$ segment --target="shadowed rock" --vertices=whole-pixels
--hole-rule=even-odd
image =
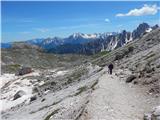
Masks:
[[[127,83],[131,82],[137,77],[134,75],[130,75],[132,76],[129,76],[126,80]]]
[[[14,96],[13,100],[15,100],[21,97],[26,94],[24,91],[21,90],[17,92]]]
[[[36,96],[32,96],[30,99],[30,103],[31,102],[37,99],[37,97]]]

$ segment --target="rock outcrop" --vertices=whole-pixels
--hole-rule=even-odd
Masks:
[[[22,67],[21,70],[20,68],[16,74],[17,75],[23,75],[33,72],[32,68],[28,67]]]

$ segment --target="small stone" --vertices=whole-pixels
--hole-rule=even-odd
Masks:
[[[19,90],[14,96],[13,100],[15,100],[21,97],[26,94],[23,90]]]
[[[41,101],[42,102],[46,100],[44,97]]]
[[[37,97],[36,96],[32,96],[30,99],[30,103],[31,102],[37,99]]]
[[[134,85],[138,84],[138,81],[134,81],[133,84],[136,84]]]
[[[135,75],[131,75],[126,79],[126,83],[132,82],[136,77]]]

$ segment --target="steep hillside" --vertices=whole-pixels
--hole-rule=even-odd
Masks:
[[[159,120],[160,112],[160,55],[159,50],[160,52],[160,28],[153,31],[144,35],[140,38],[130,43],[125,46],[112,51],[108,53],[104,53],[98,58],[92,61],[92,63],[100,66],[104,68],[104,74],[100,77],[98,82],[93,93],[91,93],[89,101],[82,113],[80,119],[81,120],[87,119],[91,119],[122,120]],[[107,64],[114,63],[114,68],[113,75],[109,75],[107,72]]]
[[[114,50],[111,52],[93,61],[92,63],[100,66],[104,66],[112,62],[119,68],[123,69],[127,69],[131,71],[133,75],[137,76],[135,77],[137,78],[132,81],[134,84],[138,84],[147,86],[151,89],[148,91],[156,93],[160,93],[160,88],[159,83],[160,83],[159,79],[160,75],[160,52],[159,54],[160,48],[160,30],[159,28],[157,29],[144,35],[140,39],[134,40],[136,41],[131,42],[125,46]]]

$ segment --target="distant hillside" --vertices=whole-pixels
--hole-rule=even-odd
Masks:
[[[34,45],[30,45],[23,43],[17,43],[19,44],[14,44],[12,48],[8,49],[1,49],[1,73],[15,73],[19,68],[23,66],[28,66],[37,69],[54,69],[63,67],[64,68],[71,68],[75,66],[79,65],[88,60],[88,62],[90,58],[89,56],[81,55],[74,55],[70,54],[64,55],[58,55],[51,53],[46,53],[40,48]]]

